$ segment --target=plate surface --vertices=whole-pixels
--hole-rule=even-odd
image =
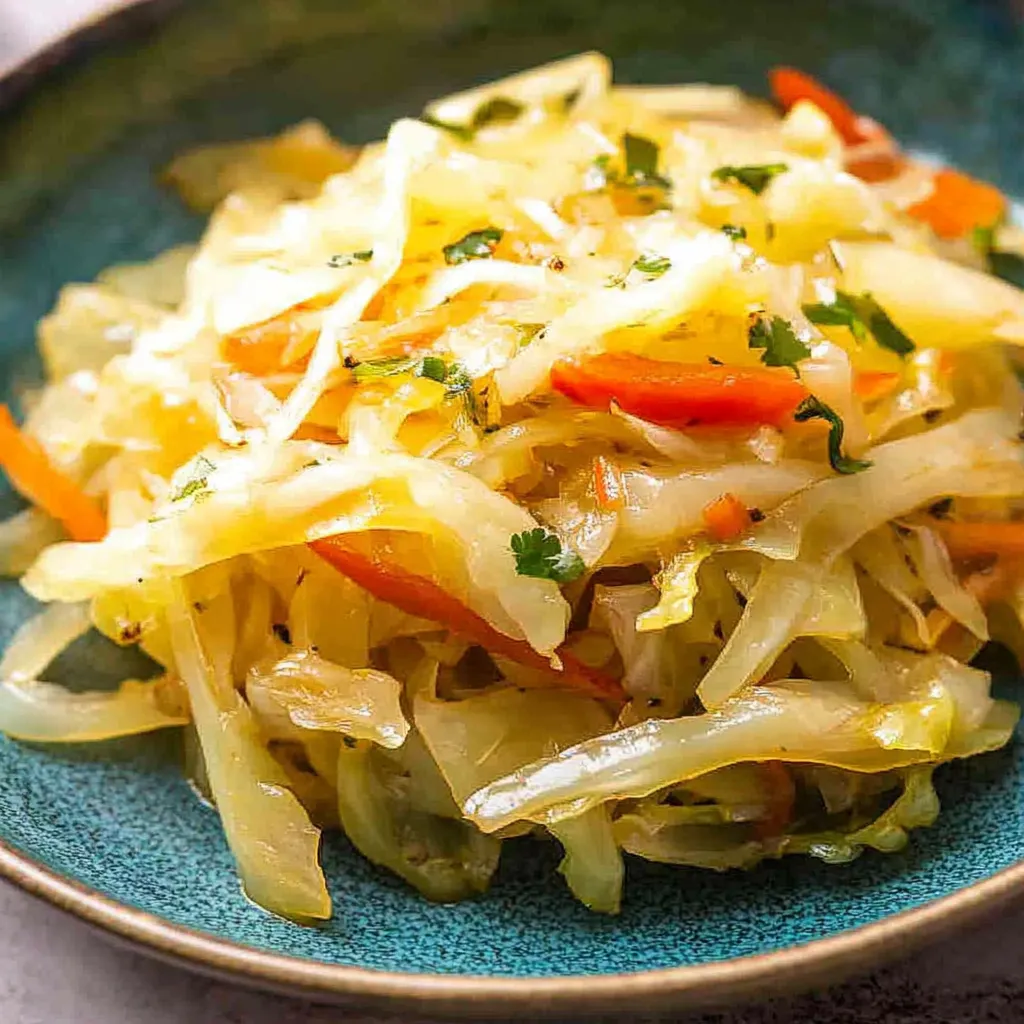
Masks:
[[[111,262],[143,259],[198,234],[202,224],[159,187],[153,173],[185,145],[272,132],[305,117],[318,117],[345,140],[366,141],[437,94],[581,49],[598,48],[613,56],[621,80],[734,82],[760,92],[768,66],[788,62],[821,74],[916,149],[940,153],[1018,195],[1024,193],[1024,45],[1010,16],[996,3],[910,0],[842,4],[632,0],[628,3],[451,1],[438,5],[327,0],[213,0],[187,5],[154,0],[98,23],[49,55],[0,87],[0,381],[10,400],[39,379],[32,329],[65,281],[90,279]],[[520,1002],[534,1012],[577,1012],[719,1002],[852,970],[992,908],[1024,884],[1024,785],[1024,746],[945,768],[937,776],[944,814],[900,856],[867,855],[843,869],[796,858],[725,876],[630,862],[623,914],[614,920],[592,915],[572,900],[555,872],[556,848],[524,839],[509,845],[492,892],[480,900],[452,907],[431,905],[331,836],[323,854],[337,917],[323,928],[307,929],[270,917],[242,897],[216,815],[196,801],[178,772],[178,737],[172,734],[86,749],[28,747],[0,739],[0,872],[89,920],[179,960],[281,988],[471,1014],[498,1013]],[[57,678],[81,687],[124,671],[119,652],[94,642],[63,656]],[[12,583],[0,587],[0,640],[5,640],[32,605]]]

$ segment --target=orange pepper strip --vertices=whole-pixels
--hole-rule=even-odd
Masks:
[[[18,428],[7,406],[0,403],[0,466],[6,473],[15,489],[31,502],[62,523],[70,537],[77,541],[97,541],[103,538],[107,531],[106,519],[99,505],[82,491],[77,484],[52,465],[45,453],[36,442]]]
[[[992,554],[1014,558],[1024,558],[1024,522],[1011,521],[991,522],[958,522],[941,520],[935,523],[935,527],[944,541],[952,558],[963,559]]]
[[[909,207],[906,212],[911,216],[929,224],[941,238],[955,238],[967,235],[977,227],[988,227],[998,224],[1005,218],[1008,209],[1006,197],[995,187],[956,170],[945,168],[934,173],[933,192],[923,200]]]
[[[747,508],[733,493],[727,492],[703,508],[702,515],[708,533],[716,540],[724,542],[734,540],[750,527],[752,520]]]
[[[600,454],[594,460],[594,475],[596,500],[599,508],[606,511],[617,511],[625,507],[625,491],[621,470],[615,463]]]
[[[626,700],[626,694],[616,680],[587,665],[563,648],[557,652],[563,666],[562,672],[552,668],[547,658],[535,651],[526,641],[506,636],[432,580],[414,573],[388,560],[385,551],[379,548],[369,555],[355,548],[343,533],[311,542],[310,548],[334,568],[357,583],[375,597],[393,605],[408,614],[440,623],[455,635],[480,646],[492,653],[545,673],[554,685],[587,693],[601,699]]]
[[[679,428],[701,425],[788,425],[798,405],[809,393],[790,371],[783,369],[663,362],[628,353],[604,353],[577,361],[561,361],[552,368],[551,382],[554,389],[579,404],[606,411],[613,400],[626,412],[657,424]]]

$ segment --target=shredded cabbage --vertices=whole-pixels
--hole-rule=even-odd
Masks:
[[[347,146],[311,120],[274,137],[205,147],[175,158],[163,178],[210,220],[199,242],[65,286],[37,331],[46,382],[24,396],[25,423],[0,446],[0,465],[32,506],[0,522],[0,567],[46,607],[14,631],[0,665],[0,731],[15,739],[70,743],[184,725],[188,777],[219,814],[246,893],[265,908],[300,922],[327,919],[332,909],[319,858],[321,830],[342,829],[360,852],[437,901],[468,899],[491,885],[504,839],[532,835],[560,844],[566,885],[586,907],[614,914],[623,898],[624,854],[723,871],[798,852],[841,864],[867,850],[895,852],[939,813],[931,776],[943,763],[1005,745],[1019,714],[969,662],[991,635],[1024,659],[1024,467],[1019,434],[1024,404],[1011,347],[1024,344],[1024,292],[986,272],[980,240],[1017,252],[1020,230],[988,220],[958,237],[922,213],[942,205],[941,178],[886,137],[849,146],[828,112],[804,97],[783,112],[728,85],[614,86],[607,58],[588,52],[436,100],[368,146]],[[157,678],[76,693],[45,680],[50,663],[90,628],[157,661]]]

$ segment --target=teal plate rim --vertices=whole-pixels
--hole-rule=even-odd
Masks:
[[[740,1004],[829,984],[892,959],[903,957],[977,922],[1016,899],[1024,900],[1024,861],[944,897],[839,934],[782,950],[729,960],[626,974],[519,978],[493,976],[402,973],[320,962],[269,952],[197,931],[124,904],[54,871],[0,839],[0,878],[73,916],[115,942],[179,967],[252,987],[329,1002],[357,1005],[390,1015],[412,1013],[474,1018],[507,1018],[525,1011],[536,1017],[675,1012]],[[103,8],[62,35],[10,65],[0,67],[0,107],[27,95],[53,68],[86,55],[94,47],[156,20],[183,0],[106,0]]]

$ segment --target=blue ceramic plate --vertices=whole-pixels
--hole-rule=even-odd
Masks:
[[[434,4],[381,0],[209,0],[188,4],[151,0],[93,25],[0,82],[0,377],[11,399],[39,376],[32,329],[65,281],[88,280],[110,263],[147,258],[195,235],[202,227],[154,179],[154,171],[188,144],[273,132],[304,117],[319,117],[346,140],[366,141],[437,94],[587,47],[610,53],[622,80],[735,82],[758,93],[769,65],[789,62],[821,75],[917,149],[939,153],[1016,194],[1024,194],[1024,41],[1007,4],[926,0],[848,2],[708,0],[606,2],[455,0]],[[459,906],[434,906],[359,857],[339,836],[327,840],[324,858],[337,914],[324,928],[303,928],[267,915],[244,899],[215,813],[196,802],[178,770],[178,737],[170,734],[98,749],[47,749],[0,741],[0,872],[99,926],[179,961],[318,996],[467,1014],[626,1011],[739,999],[787,985],[814,983],[890,955],[1001,903],[1024,879],[1024,746],[944,768],[937,779],[945,813],[900,856],[867,855],[843,869],[797,858],[723,876],[632,861],[623,913],[613,920],[591,914],[572,900],[555,871],[555,850],[524,839],[511,844],[490,894]],[[62,657],[62,677],[78,686],[117,677],[119,654],[94,643]],[[15,584],[0,590],[0,640],[31,610]]]

